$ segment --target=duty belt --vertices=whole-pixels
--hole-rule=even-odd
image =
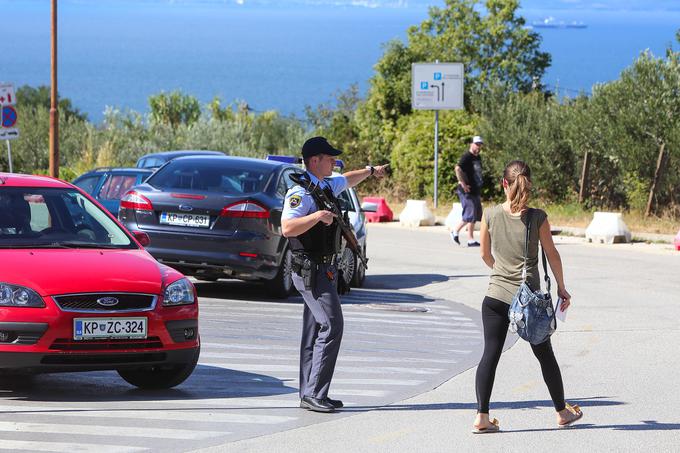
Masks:
[[[336,254],[324,255],[317,255],[304,252],[293,252],[297,255],[308,258],[312,261],[317,264],[333,264]]]

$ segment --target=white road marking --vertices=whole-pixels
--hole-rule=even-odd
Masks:
[[[122,453],[131,452],[148,451],[148,448],[99,444],[83,443],[42,442],[13,440],[3,440],[0,444],[0,449],[14,451],[24,450],[33,451],[59,452],[68,453],[76,452],[81,453]]]
[[[71,435],[97,435],[135,437],[150,438],[161,438],[189,440],[202,439],[230,434],[230,432],[225,432],[190,430],[165,428],[135,427],[126,427],[107,425],[97,425],[42,423],[8,422],[0,422],[0,431],[44,433]],[[0,448],[3,448],[4,440],[0,442]]]

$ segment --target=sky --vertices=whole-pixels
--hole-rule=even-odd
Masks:
[[[338,6],[345,7],[350,6],[376,8],[384,7],[397,8],[426,8],[433,5],[440,6],[444,5],[444,0],[121,0],[121,2],[136,3],[157,3],[180,4],[203,3],[231,5],[238,6],[270,6],[279,8],[298,7],[302,5],[316,6]],[[680,12],[680,0],[520,0],[521,9],[552,10],[625,11],[667,11]],[[43,3],[49,0],[0,0],[0,4],[4,2],[32,2]],[[99,0],[59,0],[60,2],[79,3],[94,3]]]
[[[523,9],[559,10],[588,10],[611,11],[680,11],[680,1],[676,0],[524,0],[520,2]],[[413,7],[427,7],[433,5],[443,5],[443,0],[429,0],[150,0],[171,3],[180,3],[203,2],[246,5],[267,5],[281,7],[299,5],[319,5],[373,7],[398,7],[402,8]],[[78,0],[82,1],[94,1],[92,0]]]

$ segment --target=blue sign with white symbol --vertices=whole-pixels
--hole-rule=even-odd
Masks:
[[[81,320],[77,320],[76,322],[75,331],[75,335],[78,336],[82,336],[83,334],[83,324]]]
[[[420,84],[420,88],[424,90],[427,90],[428,88],[428,84],[429,86],[428,82],[424,81],[426,82],[421,82]]]
[[[435,72],[434,75],[434,80],[437,81],[442,79],[442,73],[439,72]]]

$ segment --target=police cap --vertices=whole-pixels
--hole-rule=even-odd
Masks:
[[[342,151],[335,148],[328,142],[326,138],[319,136],[308,139],[303,145],[302,148],[302,155],[304,159],[306,159],[316,155],[323,154],[334,156],[340,155]]]

